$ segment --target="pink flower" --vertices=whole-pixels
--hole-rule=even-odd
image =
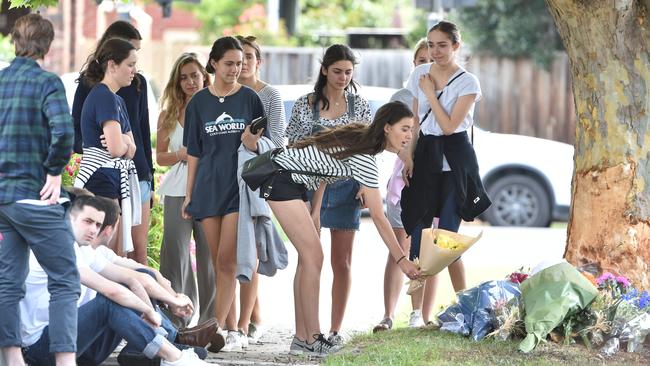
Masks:
[[[630,286],[630,282],[629,281],[626,277],[622,276],[618,276],[617,278],[616,276],[616,282],[626,288]]]
[[[81,160],[82,159],[78,157],[75,159],[75,163],[78,164],[79,164]]]
[[[610,272],[606,272],[604,273],[596,279],[596,281],[599,286],[603,284],[605,282],[609,280],[614,281],[616,280],[615,276],[611,273]]]

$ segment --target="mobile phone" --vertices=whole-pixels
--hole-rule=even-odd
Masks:
[[[267,124],[267,117],[263,116],[255,119],[251,122],[250,127],[250,132],[253,134],[257,134],[260,129],[262,128],[266,128]]]

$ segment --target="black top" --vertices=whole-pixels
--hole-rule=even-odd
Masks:
[[[241,144],[241,135],[247,125],[254,119],[264,115],[263,106],[257,92],[243,85],[237,92],[224,98],[223,103],[206,88],[195,93],[187,105],[185,115],[185,124],[183,141],[188,154],[199,159],[194,182],[192,198],[187,211],[196,219],[217,216],[222,216],[239,211],[239,187],[237,181],[238,149]],[[268,138],[268,130],[264,129],[264,133]]]
[[[413,174],[408,185],[402,190],[401,201],[402,212],[401,216],[405,231],[410,235],[418,223],[422,223],[426,227],[430,227],[436,214],[432,208],[438,207],[437,202],[442,199],[439,181],[442,177],[443,155],[447,158],[457,189],[460,217],[466,221],[472,221],[490,206],[491,202],[484,188],[480,177],[478,164],[475,152],[469,141],[467,132],[463,131],[448,136],[420,135],[414,155],[414,163]]]
[[[138,90],[136,78],[129,86],[121,88],[117,93],[125,101],[128,116],[130,123],[136,148],[136,152],[133,158],[138,174],[138,179],[142,181],[153,181],[153,167],[148,104],[146,79],[139,73],[135,75],[140,85]],[[72,114],[74,125],[75,134],[74,149],[75,153],[83,153],[82,146],[81,115],[83,104],[91,89],[85,82],[80,82],[75,93],[72,109]]]

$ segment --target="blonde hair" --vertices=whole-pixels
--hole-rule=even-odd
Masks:
[[[413,61],[415,61],[417,57],[417,54],[423,49],[427,49],[428,47],[427,40],[426,38],[422,38],[416,43],[413,57]]]
[[[186,96],[182,89],[180,84],[181,70],[185,65],[192,63],[196,64],[203,77],[203,88],[207,87],[210,83],[209,76],[205,69],[198,60],[196,53],[183,53],[175,62],[170,75],[169,80],[163,92],[160,102],[162,114],[162,118],[159,130],[167,133],[168,140],[170,132],[174,130],[181,110],[185,104]]]

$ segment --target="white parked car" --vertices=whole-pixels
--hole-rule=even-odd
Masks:
[[[496,226],[533,226],[542,227],[549,226],[552,221],[567,221],[571,196],[571,181],[573,173],[573,159],[574,149],[571,145],[554,141],[527,136],[493,133],[474,127],[474,144],[484,185],[493,203],[481,218]],[[292,106],[296,99],[314,89],[312,85],[277,85],[283,98],[287,120],[290,118]],[[372,113],[389,100],[396,89],[376,87],[362,87],[358,92],[369,101]],[[385,151],[378,158],[382,188],[382,195],[385,196],[386,183],[392,172],[396,155]]]
[[[149,78],[145,74],[144,76],[147,81],[147,94],[149,114],[150,131],[155,133],[157,126],[157,122],[160,111],[158,104],[158,99],[155,95]],[[72,106],[76,89],[78,85],[76,81],[79,76],[79,72],[71,72],[61,75],[60,77],[64,85],[67,100],[69,105],[70,111],[72,111]]]

